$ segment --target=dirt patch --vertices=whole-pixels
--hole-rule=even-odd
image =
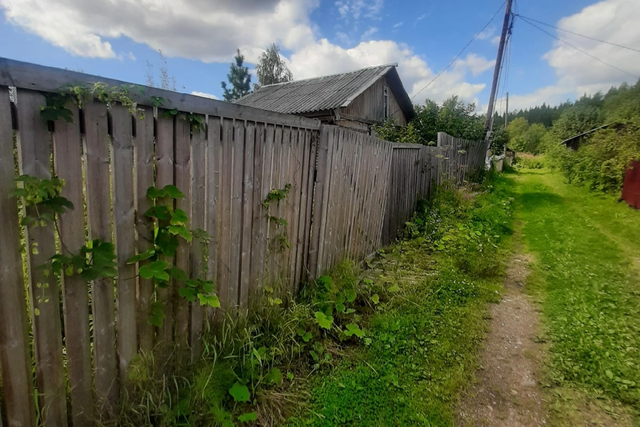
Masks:
[[[538,382],[543,358],[543,350],[541,344],[537,343],[538,331],[538,314],[535,307],[523,291],[528,273],[529,256],[517,255],[510,261],[505,280],[506,290],[501,302],[493,306],[490,311],[491,318],[488,335],[481,356],[481,367],[476,374],[476,381],[467,392],[459,407],[458,425],[478,427],[482,426],[501,427],[529,427],[549,425],[542,388]]]

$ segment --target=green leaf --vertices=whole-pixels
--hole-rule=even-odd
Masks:
[[[345,290],[345,295],[348,302],[351,303],[355,301],[357,295],[354,289],[349,289]]]
[[[322,328],[329,330],[331,329],[333,322],[333,318],[334,317],[325,315],[323,312],[317,311],[319,312],[315,312],[315,318],[318,325]]]
[[[171,215],[168,206],[154,206],[149,209],[145,212],[145,216],[152,218],[155,218],[161,221],[165,221],[170,219]]]
[[[172,185],[166,185],[163,190],[165,191],[168,196],[174,199],[180,199],[185,198],[185,196],[176,186]]]
[[[197,295],[200,302],[201,306],[209,306],[213,308],[219,308],[220,306],[220,302],[217,296],[215,295],[209,295],[201,294],[201,293]]]
[[[160,259],[149,264],[149,268],[155,273],[156,272],[160,272],[166,270],[169,265],[169,263]]]
[[[174,266],[168,270],[169,275],[173,278],[177,280],[184,281],[188,280],[188,277],[185,271],[179,268]]]
[[[184,211],[180,209],[177,209],[171,213],[171,220],[170,224],[173,225],[180,225],[184,224],[188,221],[188,217],[185,211]]]
[[[195,289],[188,287],[184,288],[180,288],[179,291],[179,295],[191,302],[195,302],[197,294],[197,292]]]
[[[140,261],[149,259],[155,255],[155,249],[150,249],[137,255],[128,260],[128,264],[133,264]]]
[[[159,189],[158,189],[154,186],[148,188],[146,196],[152,200],[165,197],[167,194],[165,190]]]
[[[372,302],[377,305],[379,302],[379,296],[378,294],[374,294],[371,298]]]
[[[233,386],[229,389],[229,393],[233,398],[235,402],[248,402],[250,399],[250,393],[248,389],[245,385],[242,385],[237,382],[235,382]]]
[[[252,412],[250,413],[246,413],[238,417],[238,421],[243,422],[245,422],[256,421],[258,417],[257,412]]]
[[[360,329],[359,325],[355,324],[356,323],[346,324],[347,329],[348,330],[344,331],[345,335],[350,337],[354,335],[358,337],[358,338],[362,338],[365,336],[365,332],[361,329]]]
[[[278,368],[274,368],[267,374],[266,379],[267,381],[271,382],[276,385],[279,386],[282,384],[283,380],[283,376],[281,372]]]
[[[159,302],[155,302],[151,304],[149,312],[148,323],[153,326],[161,327],[165,317],[164,309],[164,305]]]
[[[153,278],[154,274],[154,271],[147,265],[145,265],[140,267],[139,272],[140,277],[144,279],[149,279]]]

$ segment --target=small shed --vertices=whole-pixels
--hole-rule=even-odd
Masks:
[[[602,129],[608,128],[611,124],[605,124],[605,125],[595,128],[583,133],[576,135],[561,142],[560,144],[565,146],[575,151],[578,149],[585,137],[586,137]]]
[[[404,88],[397,71],[397,64],[390,64],[339,74],[264,86],[252,93],[235,101],[239,104],[272,111],[320,119],[322,122],[350,128],[370,134],[372,125],[392,118],[399,126],[405,126],[415,114],[411,100]]]

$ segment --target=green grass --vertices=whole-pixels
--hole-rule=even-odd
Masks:
[[[597,196],[582,188],[565,184],[560,176],[544,171],[526,171],[517,175],[518,208],[517,216],[522,222],[523,239],[536,260],[536,266],[529,284],[530,290],[542,300],[543,320],[550,345],[547,380],[552,390],[567,387],[578,390],[590,398],[604,398],[636,409],[640,408],[640,286],[638,279],[640,272],[640,213],[606,196]]]
[[[489,302],[497,302],[502,284],[502,275],[507,243],[504,238],[511,233],[511,184],[508,178],[502,177],[490,182],[489,191],[477,196],[475,202],[464,202],[457,193],[443,191],[412,220],[407,233],[413,237],[385,250],[364,274],[381,289],[376,311],[363,321],[368,330],[369,345],[348,350],[334,367],[314,374],[311,383],[311,408],[289,422],[291,426],[450,426],[454,424],[456,404],[464,387],[472,380],[476,367],[476,354],[485,332],[486,307]]]

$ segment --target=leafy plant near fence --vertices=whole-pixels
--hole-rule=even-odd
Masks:
[[[272,189],[261,203],[266,210],[267,217],[270,222],[274,224],[276,229],[280,231],[272,236],[270,247],[276,252],[282,252],[290,247],[291,245],[288,239],[286,226],[287,227],[288,223],[286,219],[274,215],[271,210],[273,205],[277,205],[287,197],[292,187],[288,182],[283,189]]]
[[[63,252],[52,256],[46,264],[40,267],[44,269],[44,273],[47,277],[51,272],[59,276],[63,273],[68,276],[79,275],[85,280],[89,281],[104,277],[115,277],[117,273],[114,247],[112,243],[96,239],[89,241],[76,253],[70,252],[60,234],[58,223],[59,216],[74,207],[70,201],[61,195],[64,185],[64,181],[54,176],[50,179],[41,179],[26,175],[22,175],[16,179],[18,188],[13,192],[13,196],[19,199],[23,207],[23,213],[20,224],[27,227],[46,227],[54,224]],[[36,255],[38,250],[37,243],[33,242],[31,250]],[[49,302],[38,297],[38,302],[43,303]],[[39,287],[48,285],[38,284]],[[36,316],[39,310],[35,309]]]

